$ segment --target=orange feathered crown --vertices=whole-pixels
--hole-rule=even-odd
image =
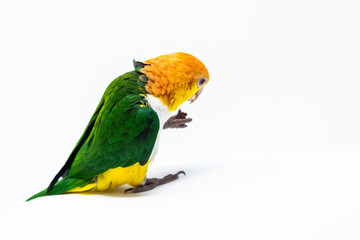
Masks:
[[[179,52],[160,56],[143,62],[144,66],[140,71],[148,78],[145,88],[148,93],[160,99],[164,105],[167,105],[170,111],[174,111],[184,102],[190,98],[202,88],[209,80],[209,74],[207,69],[201,61],[192,55],[185,53]],[[200,86],[199,84],[199,79],[203,80]]]

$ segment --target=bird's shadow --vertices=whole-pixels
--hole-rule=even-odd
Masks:
[[[80,193],[83,195],[92,195],[101,196],[112,197],[131,198],[140,197],[144,195],[146,193],[125,193],[125,189],[126,190],[132,187],[130,186],[124,185],[126,186],[119,186],[111,190],[102,191],[98,191],[86,192]]]

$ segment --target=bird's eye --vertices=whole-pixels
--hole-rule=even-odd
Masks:
[[[207,81],[207,80],[205,77],[203,78],[198,79],[198,81],[197,86],[200,87],[206,83]]]

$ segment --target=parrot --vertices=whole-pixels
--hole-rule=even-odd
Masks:
[[[163,129],[174,128],[184,128],[193,119],[187,118],[187,114],[180,110],[180,106],[187,101],[194,102],[199,96],[209,81],[209,72],[203,63],[191,54],[179,52],[159,56],[142,62],[133,60],[134,70],[126,73],[118,77],[109,84],[87,126],[65,163],[46,189],[30,197],[25,201],[29,201],[39,197],[69,193],[80,193],[94,191],[104,191],[111,190],[118,186],[126,185],[131,186],[125,192],[136,193],[148,191],[158,186],[178,179],[181,174],[185,175],[185,171],[180,171],[175,174],[169,174],[162,178],[147,178],[148,165],[154,158],[157,152],[160,134]]]

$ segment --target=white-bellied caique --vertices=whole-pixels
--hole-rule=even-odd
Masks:
[[[186,127],[186,123],[192,121],[180,109],[176,115],[173,115],[186,100],[195,101],[209,80],[208,70],[202,62],[190,54],[180,52],[161,56],[142,62],[133,61],[135,70],[124,74],[115,79],[107,88],[102,98],[90,120],[84,132],[64,165],[46,189],[29,198],[28,201],[41,196],[54,195],[72,192],[101,191],[112,189],[118,186],[127,184],[133,187],[127,190],[134,193],[150,190],[157,186],[177,179],[183,170],[175,174],[171,174],[159,179],[146,177],[149,162],[155,157],[160,133],[163,128],[179,128]]]

